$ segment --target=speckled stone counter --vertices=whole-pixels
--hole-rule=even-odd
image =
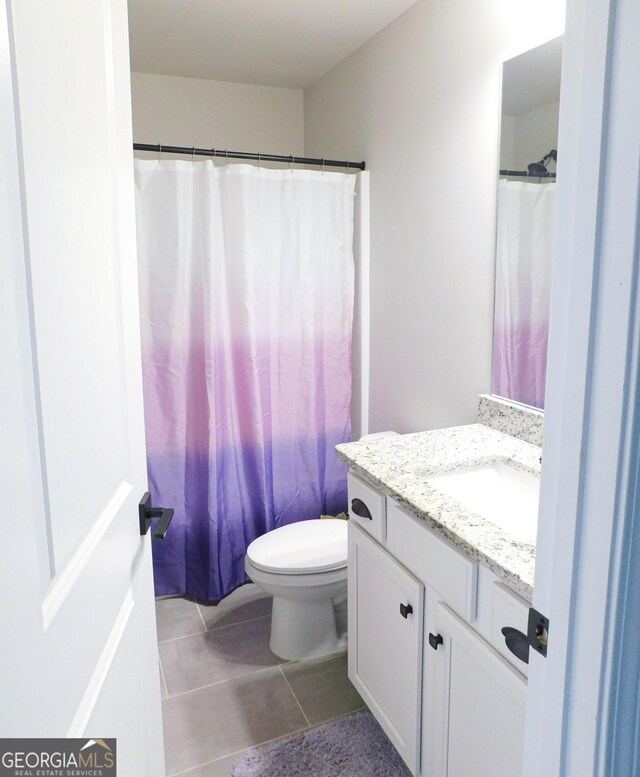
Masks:
[[[350,465],[354,473],[397,502],[460,550],[489,568],[515,592],[530,602],[532,597],[535,565],[535,546],[516,540],[499,528],[425,482],[429,476],[507,459],[516,468],[539,475],[541,448],[480,424],[474,424],[369,441],[344,444],[336,446],[337,454]]]
[[[524,405],[491,395],[480,395],[478,407],[478,421],[484,425],[537,446],[541,446],[543,439],[544,411],[539,409]]]

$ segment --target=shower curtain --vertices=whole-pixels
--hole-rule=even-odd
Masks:
[[[246,580],[243,563],[247,546],[254,538],[280,525],[338,512],[346,507],[346,471],[335,455],[334,446],[350,439],[351,343],[354,274],[352,250],[354,176],[341,173],[265,169],[244,165],[215,166],[212,161],[135,161],[144,397],[149,485],[154,504],[175,507],[175,517],[164,541],[153,543],[156,594],[187,594],[203,601],[218,600]]]
[[[494,394],[542,408],[544,404],[552,256],[555,233],[555,183],[538,184],[501,179],[498,190],[498,216],[492,390]]]

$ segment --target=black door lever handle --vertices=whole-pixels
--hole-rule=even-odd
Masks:
[[[145,492],[139,504],[139,512],[140,534],[143,535],[147,534],[153,518],[159,518],[158,522],[153,530],[152,535],[152,539],[164,539],[174,514],[174,508],[152,507],[150,492]]]

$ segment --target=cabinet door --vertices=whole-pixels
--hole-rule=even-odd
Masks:
[[[424,586],[350,520],[349,534],[349,677],[413,773],[417,772],[419,761],[419,712],[421,699]]]
[[[437,632],[444,640],[433,655],[436,664],[433,730],[433,775],[439,777],[517,777],[522,774],[526,689],[526,680],[486,642],[440,602],[436,608],[436,620]]]

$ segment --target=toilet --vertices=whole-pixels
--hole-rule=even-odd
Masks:
[[[336,607],[345,602],[347,587],[347,521],[339,519],[311,519],[279,527],[254,540],[248,548],[245,560],[245,569],[250,579],[260,588],[273,596],[273,606],[270,645],[272,652],[282,658],[290,660],[308,660],[344,651],[347,645],[346,634],[339,635],[336,628]]]
[[[336,626],[336,613],[343,613],[346,604],[348,543],[346,521],[339,519],[311,519],[277,528],[256,539],[249,545],[245,559],[245,570],[250,579],[260,588],[273,596],[273,606],[270,645],[272,652],[282,658],[290,660],[306,660],[322,657],[347,650],[347,635],[338,633]],[[399,435],[394,431],[385,431],[360,437],[361,443]]]

